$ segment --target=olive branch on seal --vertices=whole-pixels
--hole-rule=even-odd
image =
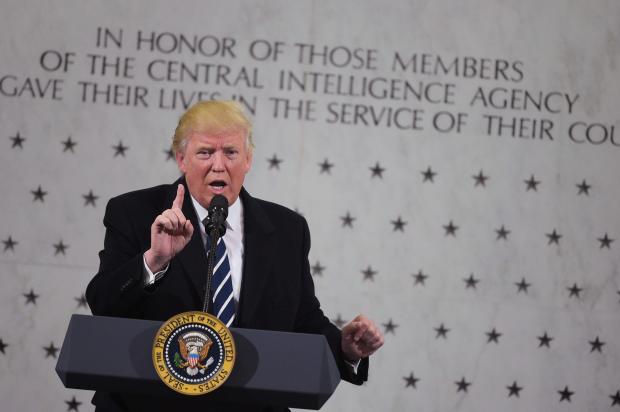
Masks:
[[[184,363],[179,353],[177,351],[174,356],[174,363],[177,368],[183,368],[182,364]]]

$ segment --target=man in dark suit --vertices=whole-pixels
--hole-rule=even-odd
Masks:
[[[226,234],[223,238],[230,263],[231,302],[233,309],[228,325],[249,328],[323,334],[327,339],[339,367],[343,379],[359,385],[366,380],[369,356],[383,344],[383,337],[372,321],[360,315],[340,330],[325,317],[315,296],[308,260],[310,245],[309,231],[305,219],[296,213],[279,205],[254,198],[243,189],[243,182],[252,162],[251,125],[236,102],[209,101],[195,104],[181,117],[174,136],[173,147],[182,177],[172,185],[164,185],[125,194],[109,200],[104,219],[106,230],[104,248],[100,253],[100,269],[88,286],[86,295],[93,314],[159,320],[165,320],[178,313],[202,308],[206,279],[207,259],[205,249],[206,236],[203,221],[212,198],[217,194],[225,196],[230,205]],[[136,397],[97,393],[93,401],[99,410],[151,410],[162,407],[162,403]]]

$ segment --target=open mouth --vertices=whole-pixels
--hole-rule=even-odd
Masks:
[[[221,180],[217,180],[210,183],[209,184],[210,187],[217,190],[222,190],[227,186],[226,182],[225,182]]]

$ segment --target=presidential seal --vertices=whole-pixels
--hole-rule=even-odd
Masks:
[[[228,328],[217,318],[207,313],[195,311],[181,313],[167,320],[160,328],[155,336],[152,353],[153,362],[156,372],[160,378],[167,386],[176,391],[188,395],[201,395],[213,391],[223,384],[230,375],[235,361],[235,347],[232,335]]]

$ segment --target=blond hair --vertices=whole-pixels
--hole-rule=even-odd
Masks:
[[[254,146],[252,141],[251,130],[251,123],[244,113],[241,104],[235,101],[211,100],[209,101],[201,101],[191,106],[180,118],[173,137],[172,148],[174,153],[184,150],[186,146],[188,137],[193,133],[209,133],[216,134],[226,132],[242,132],[246,137],[246,149],[251,152]]]

